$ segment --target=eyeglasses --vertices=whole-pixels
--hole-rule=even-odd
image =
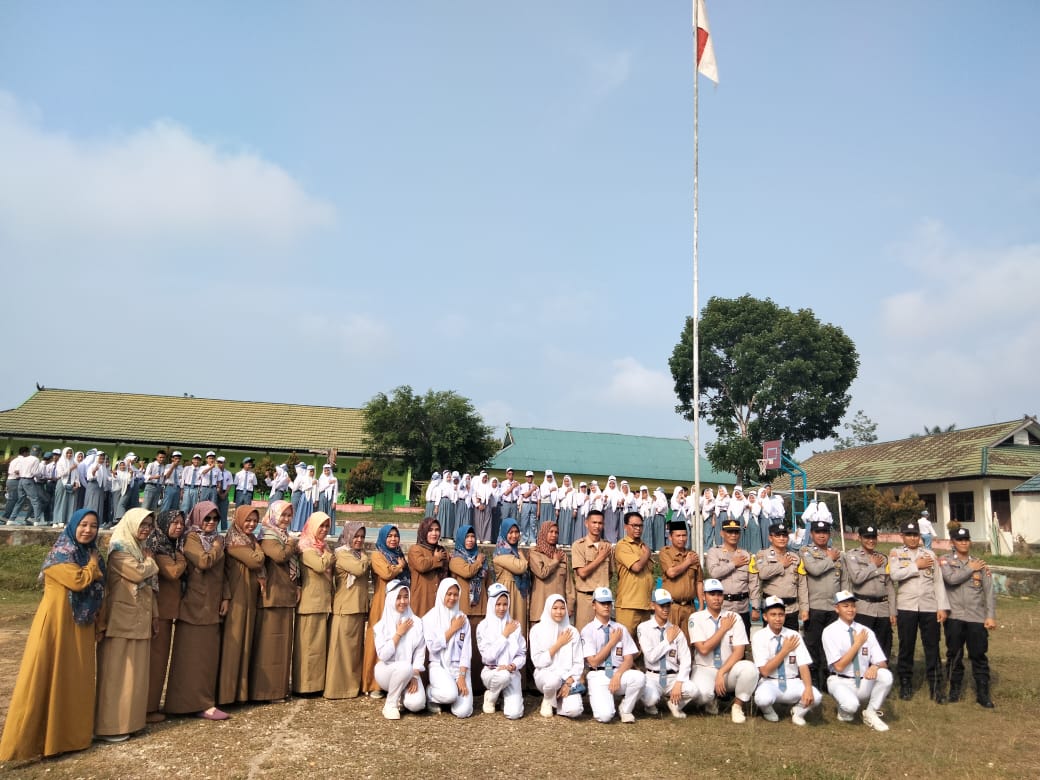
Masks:
[[[640,529],[644,527],[644,524],[640,523],[629,523],[628,525],[633,528],[635,528]]]

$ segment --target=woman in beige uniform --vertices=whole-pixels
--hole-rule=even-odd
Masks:
[[[400,534],[396,526],[388,524],[380,528],[371,559],[371,566],[373,577],[373,592],[370,606],[364,646],[364,657],[363,690],[372,698],[382,698],[383,694],[374,676],[374,669],[378,659],[375,647],[374,625],[382,619],[387,585],[390,581],[397,580],[406,585],[410,585],[410,572],[404,555],[400,546]]]
[[[439,521],[431,517],[425,517],[419,526],[417,533],[417,544],[411,546],[407,553],[408,566],[411,572],[411,608],[416,615],[422,616],[435,606],[437,590],[441,580],[448,576],[448,554],[446,549],[440,545],[441,529]]]
[[[535,546],[528,552],[530,569],[532,577],[531,593],[528,609],[531,625],[537,623],[541,618],[545,602],[548,597],[555,594],[563,596],[569,612],[573,612],[575,607],[575,592],[567,561],[567,554],[558,546],[559,534],[559,527],[557,523],[550,521],[542,523],[539,529]]]
[[[314,512],[307,520],[300,537],[299,544],[301,563],[301,595],[297,611],[293,648],[292,687],[294,692],[300,694],[320,693],[324,690],[327,659],[329,617],[332,605],[334,554],[326,547],[325,540],[331,526],[331,518],[323,512]]]
[[[105,742],[119,742],[127,740],[130,734],[142,730],[146,724],[149,673],[150,642],[157,625],[158,567],[151,552],[141,547],[154,528],[154,513],[142,508],[128,510],[114,529],[110,538],[105,602],[99,615],[98,629],[103,638],[98,648],[97,699],[95,734]]]
[[[345,524],[335,552],[335,592],[333,600],[333,614],[331,622],[324,696],[331,699],[356,698],[361,690],[362,679],[364,630],[368,611],[370,574],[370,557],[364,550],[365,528],[361,522],[351,521]]]
[[[261,547],[265,557],[265,583],[258,606],[253,642],[252,667],[250,671],[250,699],[256,701],[278,701],[289,697],[290,689],[295,609],[300,597],[300,568],[297,556],[297,539],[287,533],[294,515],[290,502],[277,500],[270,504],[264,519]]]
[[[230,597],[229,608],[224,620],[217,698],[218,704],[249,701],[249,677],[258,601],[266,579],[265,556],[254,534],[259,518],[258,510],[248,504],[236,508],[231,524],[225,536],[225,570],[226,586]]]
[[[159,708],[166,680],[174,629],[174,622],[178,616],[181,597],[181,578],[185,571],[187,563],[183,550],[185,525],[183,513],[178,509],[160,512],[156,521],[156,527],[145,542],[144,547],[151,552],[158,567],[158,592],[157,597],[158,613],[157,630],[150,643],[148,698],[146,721],[150,723],[160,722],[166,718]]]
[[[187,560],[186,587],[182,597],[174,640],[165,707],[166,714],[194,714],[206,720],[226,720],[229,716],[215,706],[215,701],[220,649],[220,623],[228,608],[224,577],[224,542],[218,532],[219,512],[216,504],[210,501],[201,501],[192,509],[189,520],[189,531],[184,544],[184,553]]]
[[[531,576],[527,554],[520,552],[518,547],[521,533],[516,520],[503,520],[493,560],[496,581],[504,586],[509,597],[510,614],[512,619],[520,623],[523,636],[527,636],[528,620],[527,602],[531,594]]]

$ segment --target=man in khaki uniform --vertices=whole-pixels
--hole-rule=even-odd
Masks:
[[[617,543],[614,549],[614,560],[618,572],[617,597],[615,604],[615,615],[617,622],[625,626],[632,636],[636,636],[639,624],[649,619],[652,613],[650,601],[654,580],[650,548],[641,539],[644,522],[641,514],[635,510],[631,510],[624,515],[625,535]]]
[[[593,600],[593,593],[597,588],[605,587],[609,588],[612,545],[603,539],[604,518],[602,510],[593,508],[589,511],[585,523],[587,534],[573,543],[571,551],[571,562],[576,592],[576,613],[574,625],[582,628],[594,619]]]
[[[896,603],[895,590],[888,572],[888,558],[877,551],[878,529],[872,525],[862,526],[859,533],[861,547],[847,552],[846,559],[849,582],[856,599],[856,620],[872,630],[887,659],[891,657],[893,630],[896,620]]]
[[[663,589],[669,592],[671,600],[669,619],[672,624],[679,627],[688,644],[688,621],[694,610],[695,599],[699,599],[700,604],[704,604],[703,576],[698,555],[693,551],[687,549],[688,532],[685,522],[679,520],[668,523],[668,531],[671,544],[660,548],[659,559],[663,575]]]
[[[891,551],[889,558],[890,574],[897,587],[897,629],[899,644],[897,670],[900,682],[900,699],[909,700],[913,697],[912,676],[917,637],[920,631],[925,657],[926,675],[931,697],[938,705],[945,702],[939,653],[939,626],[945,621],[948,602],[937,559],[933,552],[921,546],[921,539],[917,522],[911,521],[903,525],[901,529],[904,545]]]
[[[721,528],[722,544],[707,551],[705,558],[705,569],[707,577],[719,580],[724,586],[724,608],[740,615],[745,627],[745,633],[750,636],[751,619],[749,605],[751,575],[748,570],[752,555],[739,547],[742,525],[739,520],[732,518],[724,521]]]
[[[808,598],[804,577],[799,573],[800,560],[798,555],[788,550],[789,532],[784,524],[776,523],[769,526],[770,547],[755,554],[749,564],[749,571],[752,575],[751,584],[752,621],[758,621],[760,604],[768,597],[780,598],[785,608],[784,627],[794,631],[798,630],[799,604],[808,606]]]

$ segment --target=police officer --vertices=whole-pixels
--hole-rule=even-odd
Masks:
[[[724,608],[740,616],[744,624],[746,634],[750,635],[751,619],[749,604],[751,575],[749,571],[751,555],[740,547],[742,528],[741,522],[733,517],[723,522],[721,529],[722,544],[708,550],[705,557],[705,569],[708,577],[720,581],[724,588]]]
[[[799,604],[805,642],[813,661],[811,670],[815,686],[821,690],[827,689],[827,665],[822,642],[822,635],[825,628],[837,619],[834,603],[835,594],[844,589],[847,571],[843,554],[837,548],[830,546],[832,525],[824,520],[813,520],[810,524],[811,543],[802,547],[800,551],[800,571],[806,584],[806,601]]]
[[[783,523],[775,523],[769,526],[770,547],[755,554],[749,564],[749,572],[752,576],[750,586],[752,610],[751,621],[758,621],[760,604],[767,598],[774,597],[780,599],[785,608],[784,626],[791,630],[798,631],[799,604],[808,605],[808,598],[804,578],[800,572],[800,560],[798,555],[788,550],[789,532]]]
[[[886,658],[891,658],[893,630],[896,620],[896,603],[895,590],[888,572],[888,558],[877,551],[878,530],[873,524],[860,527],[859,535],[861,547],[846,552],[846,563],[849,582],[856,599],[856,620],[872,630]]]
[[[995,593],[990,570],[984,561],[970,554],[971,539],[968,528],[960,527],[951,534],[954,551],[940,558],[939,563],[950,607],[949,615],[944,625],[947,653],[947,663],[950,679],[949,701],[957,702],[962,695],[964,668],[963,655],[966,644],[971,663],[975,686],[977,703],[986,708],[994,708],[990,693],[990,679],[988,659],[988,633],[996,627],[995,612]]]
[[[917,637],[920,632],[925,658],[926,675],[931,697],[938,705],[945,702],[939,653],[939,625],[945,621],[948,605],[946,593],[936,556],[921,545],[919,526],[914,520],[901,526],[903,546],[892,550],[889,559],[890,575],[896,584],[897,628],[899,643],[897,671],[900,681],[900,699],[909,700],[913,697],[912,676]]]

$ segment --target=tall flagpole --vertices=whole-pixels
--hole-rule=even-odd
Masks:
[[[700,421],[699,406],[699,321],[698,214],[699,184],[698,99],[699,66],[698,57],[699,44],[698,23],[698,1],[692,2],[693,14],[693,104],[694,138],[693,163],[693,287],[692,354],[693,388],[692,394],[694,413],[694,494],[691,498],[693,505],[692,515],[696,521],[693,528],[698,554],[703,556],[703,519],[700,512],[700,444],[699,425]]]

